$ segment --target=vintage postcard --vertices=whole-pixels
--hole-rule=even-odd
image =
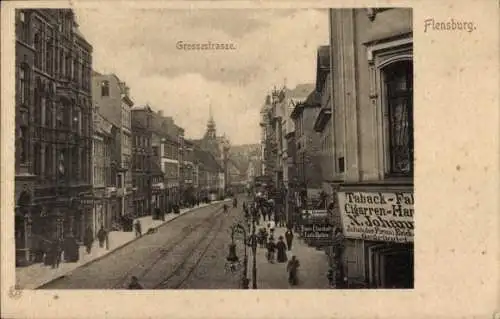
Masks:
[[[10,2],[2,6],[2,296],[4,318],[102,317],[227,318],[264,317],[344,318],[463,317],[493,318],[499,309],[498,200],[498,2],[485,0],[466,5],[451,1],[393,2],[316,2],[136,1]]]

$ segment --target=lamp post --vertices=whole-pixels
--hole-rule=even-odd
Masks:
[[[257,269],[256,256],[257,246],[256,225],[256,216],[257,212],[255,208],[251,206],[252,228],[252,233],[250,237],[250,241],[249,244],[251,245],[252,251],[252,259],[253,257],[252,264],[252,289],[257,289]]]
[[[248,274],[248,263],[247,246],[246,248],[247,242],[247,233],[245,227],[238,223],[231,227],[231,241],[229,254],[226,260],[231,263],[238,263],[238,258],[236,254],[236,245],[234,242],[234,236],[237,231],[243,232],[244,252],[243,270],[242,277],[242,285],[243,289],[249,289],[249,282],[247,272]]]

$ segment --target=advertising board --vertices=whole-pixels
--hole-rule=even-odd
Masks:
[[[346,238],[400,243],[413,242],[414,230],[414,197],[413,193],[403,192],[337,192],[343,230],[344,234]]]

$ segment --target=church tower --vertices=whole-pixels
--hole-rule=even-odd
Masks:
[[[207,129],[205,135],[205,139],[212,140],[216,140],[216,127],[214,119],[213,120],[212,107],[210,103],[209,108],[209,119],[207,125]]]

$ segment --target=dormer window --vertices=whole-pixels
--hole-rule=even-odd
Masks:
[[[102,81],[101,84],[101,96],[104,97],[108,97],[109,95],[109,81]]]

